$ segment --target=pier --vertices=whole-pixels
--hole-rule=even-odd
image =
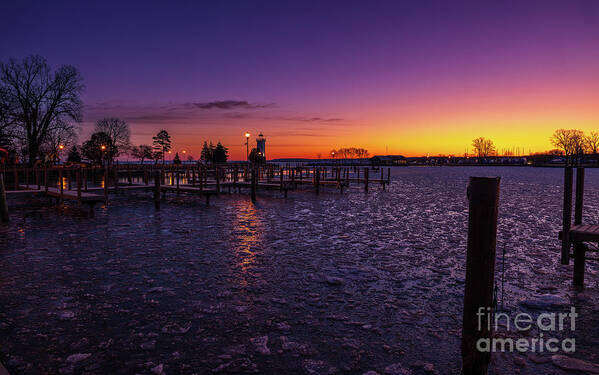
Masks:
[[[384,189],[390,182],[390,168],[379,168],[374,172],[380,172],[380,178],[370,178],[370,168],[353,166],[321,167],[235,164],[207,166],[199,165],[150,165],[122,164],[107,167],[59,166],[40,168],[19,168],[5,169],[1,172],[6,187],[5,196],[10,197],[35,196],[47,197],[59,204],[66,201],[71,201],[86,207],[90,217],[94,217],[94,208],[97,203],[109,204],[109,195],[129,191],[141,191],[154,192],[155,207],[159,209],[161,199],[165,198],[167,193],[199,195],[206,198],[206,205],[210,205],[210,198],[226,193],[249,194],[252,201],[256,201],[258,191],[279,191],[285,199],[289,192],[310,191],[318,194],[325,189],[341,192],[353,186],[362,187],[364,192],[368,192],[370,185],[377,185]]]
[[[561,263],[565,265],[569,264],[570,258],[574,258],[573,281],[574,286],[584,288],[585,264],[587,260],[599,261],[599,257],[591,257],[586,254],[590,252],[599,252],[599,224],[595,223],[591,224],[582,224],[583,215],[584,195],[585,167],[580,167],[576,168],[575,202],[574,211],[574,224],[572,224],[573,173],[573,167],[566,167],[564,170],[564,191],[563,214],[563,227],[559,234],[559,238],[562,242]]]

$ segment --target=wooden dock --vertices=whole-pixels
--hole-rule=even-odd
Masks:
[[[333,189],[343,193],[344,189],[362,185],[365,192],[369,191],[369,186],[378,185],[383,189],[390,183],[390,167],[385,178],[383,169],[372,170],[368,167],[329,167],[283,166],[272,164],[255,165],[244,163],[242,164],[204,165],[148,165],[128,164],[105,167],[70,167],[58,166],[38,168],[16,168],[0,170],[0,175],[11,189],[6,191],[5,195],[11,197],[30,196],[44,196],[55,199],[57,203],[69,201],[88,206],[90,216],[94,215],[94,205],[101,202],[108,204],[110,194],[129,191],[144,191],[153,192],[155,205],[159,210],[161,199],[168,193],[200,195],[206,198],[206,205],[210,203],[210,198],[225,192],[249,193],[253,202],[257,200],[257,191],[280,191],[286,199],[290,191],[313,191],[317,194],[326,189]],[[371,171],[380,173],[380,178],[374,179],[368,177]]]
[[[576,182],[574,216],[574,224],[571,223],[572,217],[573,177],[573,167],[566,167],[564,170],[564,193],[562,229],[559,233],[558,238],[562,241],[561,263],[567,265],[571,257],[574,259],[573,280],[573,284],[577,287],[584,288],[585,266],[586,260],[599,261],[599,257],[590,257],[586,254],[590,252],[599,252],[599,224],[582,224],[583,213],[585,169],[581,167],[576,168]]]

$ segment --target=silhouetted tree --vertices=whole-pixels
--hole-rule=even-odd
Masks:
[[[140,160],[140,163],[143,164],[145,159],[152,160],[153,158],[153,151],[151,146],[144,144],[137,146],[133,146],[131,149],[131,156]]]
[[[209,147],[207,141],[204,141],[201,153],[200,159],[206,163],[210,163],[212,161],[213,149],[212,142]]]
[[[492,156],[495,151],[495,147],[492,140],[480,137],[473,140],[472,143],[473,148],[479,159],[485,157]]]
[[[164,165],[165,154],[171,150],[171,138],[166,130],[163,129],[158,132],[156,136],[153,137],[153,146],[155,151],[160,153]]]
[[[13,128],[12,135],[18,139],[23,146],[29,164],[33,165],[40,154],[41,148],[49,133],[68,124],[72,121],[80,122],[82,117],[82,103],[80,96],[83,90],[82,78],[76,68],[67,65],[59,67],[54,73],[45,59],[39,56],[29,56],[20,61],[11,58],[7,63],[0,63],[0,93],[2,123],[8,123]]]
[[[214,149],[213,153],[213,157],[212,161],[215,163],[226,163],[228,158],[228,149],[222,145],[220,141],[219,141]]]
[[[112,117],[108,117],[97,121],[94,129],[94,133],[102,132],[107,134],[111,139],[116,151],[116,156],[117,156],[128,151],[131,146],[130,141],[130,129],[128,123],[120,119]]]
[[[78,148],[75,144],[70,150],[67,157],[67,162],[77,163],[81,162],[82,158]]]
[[[112,144],[112,140],[106,133],[101,132],[97,133],[93,133],[88,141],[84,142],[82,146],[82,154],[85,159],[96,164],[104,164],[104,160],[110,165],[116,154],[116,147]]]
[[[599,133],[597,132],[592,132],[588,135],[587,135],[585,139],[587,147],[589,153],[596,155],[599,148]]]
[[[574,163],[575,156],[584,154],[585,139],[584,132],[576,129],[557,129],[553,134],[550,139],[553,146],[562,151],[563,151],[566,158],[566,165],[573,165]]]

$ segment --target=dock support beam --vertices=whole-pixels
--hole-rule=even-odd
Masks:
[[[469,210],[469,217],[467,251],[465,287],[463,319],[461,345],[463,375],[486,375],[490,358],[490,352],[482,352],[477,349],[477,342],[482,339],[492,339],[492,324],[489,330],[493,300],[494,269],[495,265],[498,203],[500,178],[471,177],[468,188]]]
[[[155,170],[154,173],[154,199],[155,209],[158,210],[160,209],[160,193],[161,177],[161,173],[159,170]]]
[[[587,247],[584,243],[574,243],[574,259],[573,280],[574,287],[583,288],[584,286],[585,259]]]
[[[0,220],[5,223],[9,221],[9,217],[7,201],[5,187],[4,183],[3,174],[0,174]]]
[[[564,170],[564,184],[563,207],[562,247],[561,248],[561,264],[565,265],[569,264],[570,246],[571,248],[569,232],[571,226],[572,206],[572,196],[573,174],[573,167],[567,166]]]
[[[256,168],[254,167],[252,167],[251,174],[251,198],[252,202],[256,202],[256,187],[257,181]]]

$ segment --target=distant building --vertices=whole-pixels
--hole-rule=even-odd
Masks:
[[[260,154],[266,158],[266,153],[265,144],[266,140],[261,132],[256,140],[257,148],[257,149]]]
[[[407,164],[407,160],[404,156],[400,155],[375,155],[370,159],[371,163],[371,164],[378,165],[405,165]]]

